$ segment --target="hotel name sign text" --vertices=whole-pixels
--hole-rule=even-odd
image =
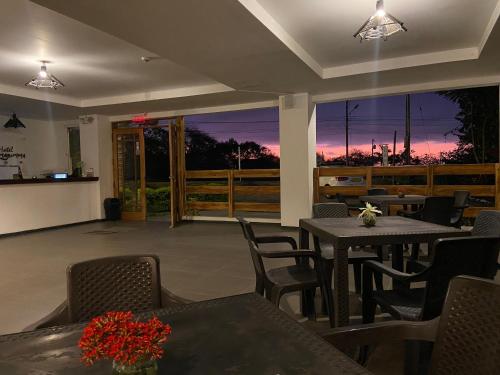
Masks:
[[[24,159],[25,157],[25,153],[20,153],[14,152],[14,146],[0,146],[0,160],[6,162],[10,159],[13,158],[20,159]]]

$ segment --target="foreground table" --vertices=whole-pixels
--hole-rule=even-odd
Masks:
[[[403,243],[433,243],[437,238],[467,236],[471,233],[453,227],[449,227],[397,216],[385,216],[377,218],[377,224],[373,227],[367,227],[363,225],[360,219],[354,217],[344,218],[305,219],[299,220],[300,232],[300,248],[305,249],[309,248],[309,233],[327,242],[331,242],[334,246],[333,273],[334,284],[333,307],[334,313],[329,312],[331,326],[344,326],[349,324],[348,248],[356,246],[370,246],[393,245],[392,257],[393,269],[403,270]],[[331,290],[331,275],[326,275],[323,286],[324,290]],[[324,262],[331,262],[331,259],[323,259]]]
[[[161,310],[154,313],[163,321],[172,325],[172,337],[166,347],[166,355],[159,363],[158,374],[172,375],[211,374],[291,375],[296,374],[370,374],[366,370],[337,350],[317,335],[305,329],[262,297],[255,294],[247,294],[207,301]],[[76,345],[84,325],[73,325],[65,327],[4,336],[0,336],[0,374],[18,375],[33,374],[42,375],[75,374],[111,374],[111,362],[99,362],[87,368],[79,362],[80,353]]]
[[[384,216],[387,216],[389,213],[389,209],[391,205],[407,205],[420,206],[424,204],[426,197],[422,195],[406,195],[402,197],[398,195],[378,195],[370,196],[360,196],[359,199],[363,202],[368,202],[373,204],[380,208]]]

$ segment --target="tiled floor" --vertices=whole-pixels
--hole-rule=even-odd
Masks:
[[[171,230],[165,222],[134,223],[130,222],[104,222],[83,225],[4,238],[0,239],[2,258],[0,265],[0,293],[2,304],[0,310],[0,333],[16,332],[49,312],[64,300],[66,291],[65,270],[68,264],[98,257],[131,254],[157,254],[161,260],[161,275],[163,285],[176,294],[192,300],[201,300],[253,291],[255,281],[253,268],[246,243],[243,239],[239,226],[235,223],[218,223],[196,222],[188,223]],[[277,225],[256,225],[259,232],[274,232],[283,230]]]
[[[161,275],[163,285],[176,294],[192,300],[201,300],[253,291],[255,279],[248,248],[237,223],[193,222],[184,224],[174,229],[169,229],[167,222],[103,222],[1,238],[0,247],[2,258],[0,265],[0,295],[1,299],[0,316],[0,334],[16,332],[47,314],[65,299],[66,289],[65,270],[68,264],[98,257],[131,254],[157,254],[161,260]],[[401,373],[402,362],[395,359],[402,358],[401,344],[377,351],[371,358],[370,369],[376,373],[385,375]],[[298,295],[289,295],[282,300],[281,308],[291,314],[298,314]],[[297,237],[296,230],[285,230],[274,224],[256,224],[257,233],[286,232]],[[353,294],[351,314],[359,315],[359,297]],[[324,319],[318,323],[305,323],[316,331],[328,327]],[[288,260],[279,260],[268,265],[287,264]]]

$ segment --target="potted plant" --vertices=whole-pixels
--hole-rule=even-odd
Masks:
[[[164,324],[155,316],[148,321],[142,322],[135,320],[132,312],[109,312],[93,319],[84,329],[78,344],[82,352],[81,360],[85,364],[90,366],[96,361],[102,359],[111,359],[113,363],[112,373],[118,375],[155,375],[157,371],[157,360],[163,356],[164,350],[162,346],[166,343],[171,332],[171,328],[168,324]]]
[[[358,208],[362,211],[361,212],[358,217],[362,218],[364,225],[368,227],[375,226],[376,222],[376,215],[378,214],[382,214],[382,210],[381,212],[377,207],[373,206],[368,202],[367,201],[364,208]]]

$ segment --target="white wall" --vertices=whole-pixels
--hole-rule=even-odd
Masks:
[[[52,171],[66,171],[71,172],[69,169],[69,147],[67,131],[67,126],[75,126],[75,121],[63,121],[55,122],[21,118],[21,121],[25,124],[26,128],[11,129],[6,129],[2,126],[8,119],[8,117],[0,116],[0,146],[14,146],[14,152],[19,153],[25,153],[26,157],[22,162],[22,167],[23,175],[28,178]],[[11,158],[8,162],[9,165],[18,165],[18,160]],[[6,162],[0,161],[0,165],[5,165]]]
[[[88,221],[101,218],[101,213],[95,203],[99,198],[99,182],[52,182],[50,183],[18,184],[12,185],[0,185],[0,222],[0,234],[13,233],[23,231]]]
[[[95,176],[99,176],[99,186],[98,197],[94,203],[97,210],[101,212],[101,217],[104,218],[103,202],[105,198],[113,197],[113,190],[112,139],[112,127],[108,117],[100,115],[92,115],[93,121],[88,124],[80,124],[80,133],[81,155],[85,170],[92,167]]]
[[[309,94],[295,94],[289,104],[289,108],[285,105],[285,97],[281,97],[279,113],[280,119],[279,129],[280,137],[280,174],[281,222],[282,226],[298,226],[300,218],[311,217],[313,200],[313,170],[316,165],[316,107],[312,102]]]

